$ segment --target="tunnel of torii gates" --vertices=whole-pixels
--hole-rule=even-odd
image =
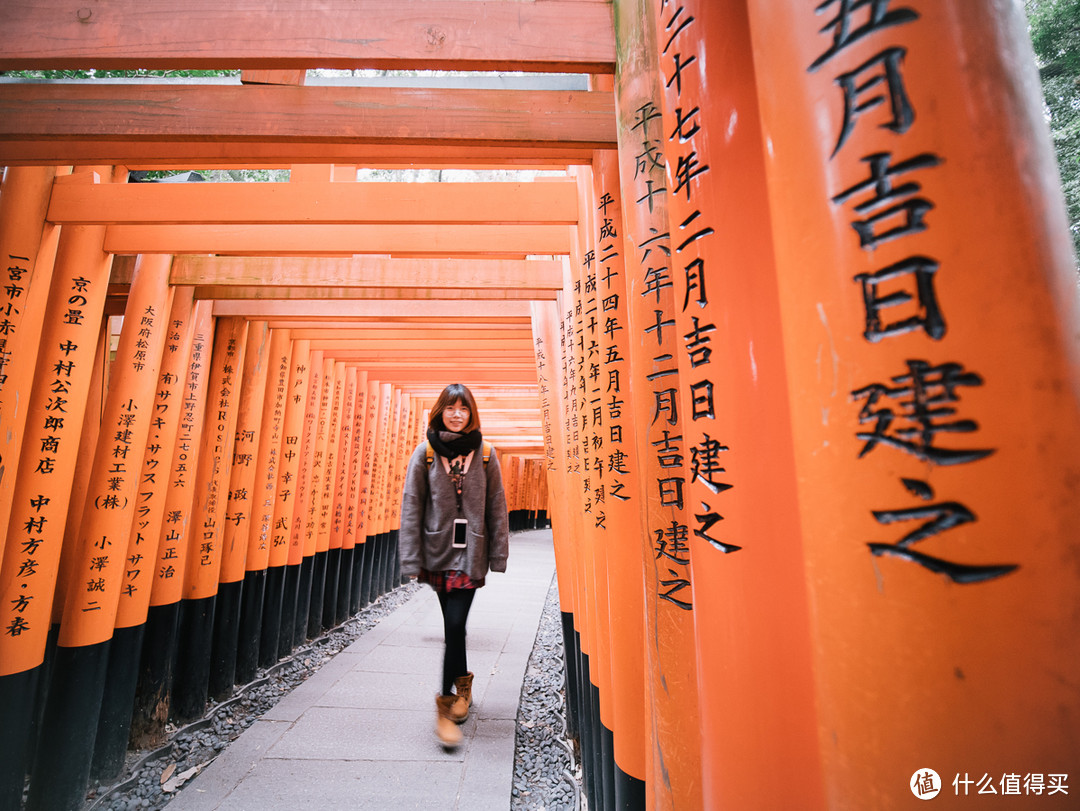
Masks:
[[[507,479],[516,527],[552,525],[566,644],[569,726],[580,743],[589,808],[895,808],[938,787],[945,802],[990,789],[1066,804],[1077,791],[1080,588],[1076,276],[1064,208],[1020,2],[787,0],[283,1],[275,3],[8,0],[0,5],[0,69],[240,69],[240,80],[0,84],[0,248],[3,260],[0,521],[7,529],[0,569],[0,804],[33,809],[79,808],[87,783],[116,777],[129,739],[153,741],[303,643],[400,582],[394,551],[402,470],[436,392],[453,380],[472,386]],[[527,182],[357,183],[357,168],[559,169]],[[289,167],[288,183],[127,183],[131,170]],[[460,71],[449,76],[319,83],[310,68]]]

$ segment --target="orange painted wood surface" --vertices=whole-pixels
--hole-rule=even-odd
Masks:
[[[274,510],[280,473],[284,461],[282,441],[289,386],[292,351],[293,346],[290,331],[286,329],[271,329],[271,337],[267,385],[256,465],[256,479],[254,505],[246,566],[247,571],[259,571],[265,568],[284,566],[287,560],[287,544],[274,544]]]
[[[339,182],[201,183],[57,184],[48,200],[48,220],[55,223],[100,224],[220,224],[331,223],[558,224],[569,225],[577,220],[577,207],[572,183],[554,182]]]
[[[635,438],[638,425],[631,410],[626,407],[630,388],[629,348],[629,311],[625,249],[620,236],[623,226],[623,206],[616,154],[603,152],[594,161],[590,207],[594,209],[593,239],[596,258],[596,287],[603,327],[598,335],[599,365],[603,394],[600,400],[602,484],[604,494],[602,539],[607,548],[606,573],[609,583],[609,617],[615,763],[623,772],[639,780],[646,780],[646,741],[644,580],[639,543],[625,543],[625,539],[640,538],[644,533],[639,476],[640,462],[635,451]]]
[[[302,548],[293,542],[292,534],[293,518],[298,500],[298,482],[305,413],[307,409],[310,380],[310,350],[308,341],[294,341],[291,354],[289,378],[282,431],[282,437],[271,539],[271,560],[278,560],[283,547],[285,551],[283,562],[292,565],[300,563],[302,556]]]
[[[400,254],[418,256],[446,256],[484,254],[524,257],[529,254],[555,255],[568,253],[567,227],[554,225],[520,225],[516,226],[464,225],[449,228],[439,225],[295,225],[261,225],[126,225],[108,226],[106,234],[106,251],[119,254],[150,253],[199,253],[314,256],[364,254]]]
[[[180,601],[183,595],[183,584],[189,557],[187,538],[191,531],[198,457],[205,424],[205,414],[213,339],[213,319],[209,304],[196,302],[194,308],[194,324],[184,384],[181,417],[169,471],[170,485],[166,494],[165,517],[159,544],[151,600],[151,606],[169,605]]]
[[[188,371],[195,330],[196,312],[190,289],[174,289],[155,397],[151,429],[142,463],[142,475],[132,528],[133,540],[144,537],[138,541],[141,587],[134,590],[121,590],[115,626],[119,628],[135,627],[146,621],[155,583],[162,572],[159,568],[163,541],[175,528],[176,523],[166,512],[169,495],[173,489],[172,468],[186,401],[190,393]]]
[[[0,526],[6,529],[11,507],[15,475],[18,466],[27,411],[18,406],[29,398],[35,372],[38,349],[52,274],[57,236],[53,227],[46,228],[42,216],[48,204],[56,170],[52,167],[11,168],[4,173],[0,197],[0,258],[3,262],[0,278],[4,284],[0,288],[0,349]],[[0,562],[5,551],[0,546]]]
[[[684,492],[692,513],[688,541],[693,561],[704,804],[706,808],[798,808],[804,811],[825,808],[812,677],[812,647],[781,326],[750,33],[743,0],[684,0],[677,6],[653,0],[656,29],[674,37],[658,58],[665,85],[662,99],[664,130],[679,135],[666,141],[669,229],[673,246],[671,274],[676,296],[676,353],[684,383],[680,404],[688,466]],[[772,779],[776,763],[784,763],[784,780]]]
[[[204,425],[195,474],[191,523],[187,536],[188,554],[183,593],[185,599],[203,599],[216,595],[224,551],[224,532],[232,459],[232,450],[237,420],[243,367],[249,323],[240,319],[220,319],[215,326]]]
[[[297,453],[299,461],[296,477],[295,497],[290,530],[290,565],[300,562],[314,552],[313,544],[314,539],[308,531],[313,489],[312,484],[314,453],[317,443],[317,434],[323,387],[323,356],[321,351],[309,351],[307,363],[307,386],[304,394],[305,404],[302,414],[302,429]]]
[[[909,0],[858,31],[800,1],[748,3],[768,173],[813,628],[820,741],[829,807],[909,808],[915,769],[934,768],[946,783],[937,802],[956,808],[979,802],[978,787],[949,783],[989,775],[998,788],[1003,775],[1075,772],[1080,694],[1062,675],[1080,661],[1080,578],[1076,564],[1080,469],[1080,314],[1073,251],[1021,3]]]
[[[66,230],[57,250],[55,273],[46,308],[40,363],[52,373],[39,378],[30,395],[26,428],[27,448],[34,452],[23,455],[15,483],[0,580],[0,676],[29,670],[43,661],[67,515],[88,394],[111,258],[102,252],[102,228],[87,225]],[[57,380],[61,390],[53,392]],[[71,317],[73,307],[80,314]]]
[[[337,461],[333,485],[333,499],[331,507],[331,531],[330,548],[351,548],[354,544],[354,538],[349,534],[348,497],[353,476],[359,472],[356,468],[353,437],[356,425],[355,415],[358,401],[357,387],[358,371],[356,366],[344,364],[344,375],[336,455]]]
[[[399,0],[391,5],[375,0],[291,0],[272,8],[250,0],[225,4],[206,0],[162,2],[150,8],[136,0],[117,0],[108,4],[75,8],[58,0],[7,0],[0,9],[0,70],[43,68],[231,68],[289,70],[318,67],[351,69],[534,70],[604,73],[613,71],[615,55],[611,8],[605,4],[552,0],[535,3],[464,0]],[[194,24],[201,36],[190,36]]]
[[[227,494],[225,518],[222,533],[222,558],[219,583],[231,583],[243,580],[245,572],[253,514],[255,510],[254,492],[258,471],[255,461],[260,441],[269,364],[270,334],[266,322],[258,321],[248,323],[247,343],[241,375],[235,384],[240,388],[237,409],[237,421],[231,444],[231,469]]]
[[[214,302],[214,313],[219,316],[235,315],[271,319],[300,318],[331,319],[348,318],[376,320],[382,322],[437,318],[451,322],[458,320],[474,321],[479,320],[528,323],[530,308],[529,302],[505,300],[480,303],[464,301],[451,301],[440,298],[428,300],[411,300],[376,302],[359,301],[350,303],[327,301],[316,303],[297,301],[230,301]]]
[[[379,256],[278,258],[262,256],[233,257],[185,255],[177,257],[171,278],[173,284],[252,287],[269,286],[423,288],[501,288],[558,289],[561,284],[561,263],[553,260],[537,259],[519,260],[428,258],[393,259]]]
[[[300,286],[228,287],[199,287],[194,288],[196,300],[233,301],[315,301],[331,303],[339,301],[354,302],[372,301],[381,302],[400,302],[409,300],[430,301],[434,296],[443,301],[478,302],[497,302],[543,300],[554,300],[556,293],[548,288],[507,287],[501,288],[420,288],[411,286],[392,288],[368,287],[304,287]]]
[[[108,388],[101,413],[101,426],[88,480],[85,500],[72,552],[72,564],[58,640],[59,646],[78,647],[102,643],[112,636],[122,590],[151,590],[151,578],[142,576],[144,560],[149,568],[157,546],[144,536],[133,533],[138,491],[143,478],[142,461],[150,430],[157,380],[170,310],[168,275],[169,257],[147,257],[139,263],[111,367]]]
[[[647,805],[658,810],[702,807],[700,733],[694,628],[692,555],[684,537],[692,520],[692,505],[684,498],[683,460],[687,452],[682,430],[689,416],[678,412],[678,392],[683,382],[674,353],[678,334],[674,321],[676,305],[670,279],[671,257],[677,243],[670,235],[666,210],[667,184],[664,151],[668,135],[661,119],[658,39],[648,0],[619,0],[618,35],[625,61],[616,78],[615,94],[619,128],[619,165],[623,202],[623,245],[630,321],[627,344],[631,379],[629,403],[635,414],[640,498],[646,532],[641,547],[645,583],[647,734]]]

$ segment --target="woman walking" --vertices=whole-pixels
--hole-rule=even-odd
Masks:
[[[505,572],[508,553],[508,517],[498,457],[489,442],[483,442],[475,399],[466,386],[454,383],[445,388],[431,409],[426,440],[417,447],[409,461],[404,487],[399,543],[402,573],[428,583],[437,593],[444,620],[445,647],[441,691],[436,698],[437,713],[436,734],[444,746],[454,748],[461,742],[462,734],[457,725],[466,720],[471,704],[472,673],[468,671],[466,652],[466,622],[476,589],[483,587],[487,571]]]

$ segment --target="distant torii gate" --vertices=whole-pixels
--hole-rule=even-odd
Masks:
[[[840,0],[353,0],[336,5],[294,0],[254,11],[200,0],[165,6],[125,0],[73,9],[53,0],[11,0],[0,7],[0,69],[240,68],[242,82],[0,82],[0,250],[6,258],[0,387],[0,728],[0,803],[17,806],[31,762],[30,809],[79,808],[87,779],[117,773],[131,723],[151,735],[168,710],[182,718],[395,583],[393,544],[402,467],[434,395],[451,379],[472,385],[523,516],[547,510],[553,522],[573,726],[592,808],[893,808],[933,792],[966,797],[981,774],[1002,793],[1067,794],[1080,699],[1063,678],[1078,657],[1078,322],[1074,264],[1024,20],[1016,2],[953,0],[847,3]],[[506,183],[356,183],[356,167],[564,169],[568,177]],[[291,167],[288,184],[124,184],[128,169]],[[526,77],[446,77],[320,85],[307,68],[523,71]],[[29,751],[35,713],[41,709],[38,753]],[[215,39],[192,40],[186,18]],[[123,313],[119,336],[101,325]]]

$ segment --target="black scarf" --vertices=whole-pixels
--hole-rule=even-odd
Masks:
[[[429,427],[426,435],[433,448],[439,455],[451,460],[459,456],[466,456],[480,447],[482,443],[482,434],[478,429],[465,434],[447,431],[438,431]]]

